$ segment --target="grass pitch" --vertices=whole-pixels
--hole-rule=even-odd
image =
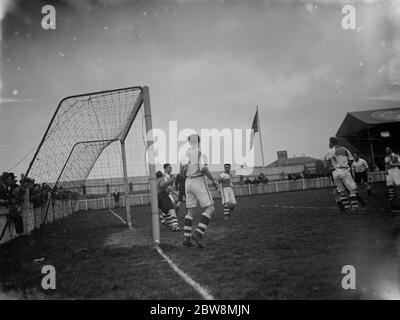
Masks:
[[[171,232],[161,225],[162,249],[177,265],[218,299],[375,299],[400,298],[399,260],[400,248],[400,215],[383,211],[385,192],[383,185],[373,185],[373,198],[367,198],[365,192],[359,192],[368,202],[368,206],[363,213],[352,215],[343,213],[336,208],[331,189],[314,190],[243,197],[238,198],[238,205],[230,221],[224,221],[220,200],[216,200],[216,209],[206,236],[205,249],[183,247],[181,243],[183,234]],[[174,272],[151,245],[150,220],[150,208],[145,206],[133,208],[133,232],[128,230],[116,217],[106,210],[80,212],[34,231],[32,235],[20,237],[0,247],[0,281],[4,297],[66,299],[200,299],[199,295]],[[57,289],[52,292],[41,290],[41,267],[48,263],[56,268]],[[353,265],[356,270],[356,290],[343,290],[341,283],[344,276],[341,272],[344,265]],[[183,223],[184,210],[180,210],[179,219]],[[118,209],[117,213],[124,217],[124,209]]]

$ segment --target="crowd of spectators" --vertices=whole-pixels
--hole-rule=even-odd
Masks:
[[[269,180],[265,175],[264,173],[260,173],[259,175],[253,178],[248,177],[244,180],[243,176],[240,177],[240,184],[246,184],[244,185],[255,184],[255,185],[262,184],[268,184]]]
[[[329,177],[330,175],[330,173],[323,173],[319,172],[311,173],[308,171],[304,171],[301,173],[288,174],[288,178],[286,178],[290,181],[295,181],[305,179],[314,179],[318,178]]]
[[[314,179],[318,178],[327,177],[329,176],[329,173],[327,174],[319,172],[312,173],[306,170],[298,173],[286,174],[283,172],[279,175],[279,179],[278,180],[282,181],[286,180],[291,181],[295,181],[305,179]],[[265,175],[264,173],[261,173],[257,176],[248,176],[246,177],[240,176],[239,181],[239,185],[249,185],[256,184],[254,185],[263,184],[268,184],[269,180]]]
[[[3,173],[0,177],[0,207],[4,207],[9,208],[13,204],[18,205],[23,202],[23,192],[21,192],[21,185],[17,183],[16,176],[12,173],[3,172]]]
[[[20,206],[24,201],[24,198],[27,190],[29,190],[29,200],[33,205],[34,208],[36,208],[44,206],[49,198],[50,194],[51,196],[53,206],[56,200],[77,200],[77,193],[59,187],[52,188],[49,184],[45,183],[40,184],[35,182],[35,180],[29,177],[22,179],[18,182],[15,175],[13,173],[3,172],[0,178],[0,207],[9,208],[16,206]]]

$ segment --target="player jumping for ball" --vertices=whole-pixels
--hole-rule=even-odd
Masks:
[[[354,152],[354,160],[351,166],[354,175],[354,179],[357,185],[364,185],[366,188],[369,197],[370,196],[372,195],[371,189],[368,183],[368,176],[367,174],[369,167],[365,159],[360,158],[360,156],[358,152]]]
[[[205,157],[201,152],[200,147],[200,138],[198,134],[193,134],[188,138],[189,144],[189,148],[181,161],[181,172],[186,178],[185,185],[186,203],[187,211],[184,222],[184,236],[183,245],[190,247],[193,245],[191,241],[192,237],[199,248],[204,248],[203,238],[210,221],[212,215],[215,210],[212,196],[205,178],[208,177],[217,189],[218,185],[211,174],[207,167],[207,161]],[[203,211],[200,217],[198,225],[192,235],[192,222],[195,209],[199,203]]]
[[[396,200],[398,200],[396,196],[396,192],[400,187],[400,170],[399,168],[400,164],[399,159],[399,155],[395,154],[389,146],[385,150],[386,155],[385,160],[386,172],[386,183],[388,191],[388,209],[395,209]]]
[[[357,187],[350,172],[349,162],[353,161],[353,157],[350,152],[350,151],[343,147],[338,144],[338,139],[335,137],[331,137],[329,140],[329,147],[332,149],[325,155],[325,162],[330,161],[333,167],[332,175],[335,184],[340,195],[340,199],[342,204],[346,211],[352,210],[357,211],[359,207],[358,205],[357,192]],[[350,192],[350,203],[347,196],[346,189]]]
[[[219,185],[220,184],[221,188],[221,192],[222,204],[224,208],[224,219],[227,220],[230,218],[231,214],[234,209],[236,205],[235,195],[234,194],[232,180],[231,182],[232,175],[230,171],[231,169],[231,165],[229,164],[225,164],[224,167],[224,171],[220,176],[218,180]]]

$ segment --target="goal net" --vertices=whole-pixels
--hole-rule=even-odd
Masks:
[[[148,140],[147,133],[151,128],[151,117],[148,87],[133,87],[128,88],[78,95],[65,98],[59,103],[41,142],[30,164],[25,176],[34,179],[36,183],[49,185],[52,190],[52,196],[61,190],[72,195],[73,207],[79,199],[83,199],[89,195],[93,197],[108,196],[116,190],[122,194],[127,211],[127,223],[130,224],[130,207],[132,203],[132,194],[143,192],[149,194],[151,188],[154,201],[154,187],[151,182],[155,174],[155,167],[146,162],[146,153],[152,141]],[[156,205],[152,203],[152,208]]]

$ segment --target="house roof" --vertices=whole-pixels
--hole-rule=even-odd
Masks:
[[[370,129],[378,125],[383,124],[400,123],[400,107],[395,108],[388,108],[384,109],[363,111],[353,112],[347,113],[347,114],[340,127],[337,132],[337,136],[342,137],[349,134],[362,130],[366,129]]]
[[[319,161],[319,159],[314,158],[305,156],[307,157],[298,157],[283,159],[277,160],[266,166],[268,167],[276,167],[289,166],[302,165]]]

